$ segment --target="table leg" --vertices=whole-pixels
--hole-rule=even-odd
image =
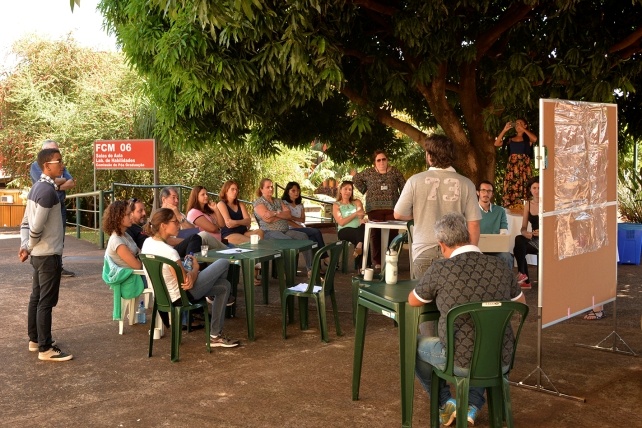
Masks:
[[[365,335],[366,329],[368,308],[361,305],[357,305],[357,309],[355,333],[355,340],[353,364],[352,391],[352,400],[354,401],[359,399],[360,380],[363,358],[363,353],[365,342]]]
[[[381,248],[380,252],[381,262],[381,270],[383,271],[385,264],[386,251],[387,251],[389,236],[390,229],[386,228],[382,228],[381,231]]]
[[[244,259],[242,265],[243,271],[244,293],[246,312],[246,316],[248,332],[248,340],[253,341],[255,340],[254,329],[254,279],[254,267],[256,263],[254,259]],[[262,275],[262,279],[266,277],[266,275]],[[267,266],[263,265],[264,270]],[[265,269],[263,273],[268,272]]]
[[[367,266],[368,256],[369,244],[370,236],[371,224],[369,223],[365,223],[365,230],[363,248],[362,260],[362,264],[361,273],[365,270]]]
[[[420,308],[415,308],[405,304],[400,304],[398,311],[398,320],[399,325],[398,330],[400,345],[401,390],[402,422],[402,427],[411,427],[412,423],[414,392],[414,383],[417,346],[417,333],[419,318]]]

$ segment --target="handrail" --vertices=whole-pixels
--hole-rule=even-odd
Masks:
[[[309,196],[301,195],[302,199],[306,199],[310,201],[316,202],[323,205],[324,209],[328,206],[332,207],[333,203]],[[334,223],[336,226],[336,222],[333,216],[327,217],[319,215],[318,219],[320,220],[319,223]],[[276,182],[273,182],[275,189],[285,191],[285,187],[282,186]],[[316,218],[315,216],[311,216],[312,218]],[[307,213],[306,215],[306,221],[307,219]]]
[[[104,203],[106,195],[111,195],[113,192],[100,190],[99,191],[80,193],[66,195],[66,199],[73,199],[75,207],[75,218],[76,238],[81,239],[81,228],[97,231],[99,240],[98,244],[100,249],[104,249],[104,233],[102,229],[102,220],[104,209]],[[81,215],[83,213],[94,213],[94,227],[87,225],[83,225]],[[81,198],[94,198],[94,205],[93,203],[94,209],[81,209]],[[97,196],[98,200],[97,205],[95,200]],[[98,206],[97,211],[94,207]]]

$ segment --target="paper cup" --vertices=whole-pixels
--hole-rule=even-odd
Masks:
[[[255,245],[259,243],[260,237],[257,235],[251,235],[250,238],[250,243],[253,245]]]
[[[201,254],[204,258],[205,257],[208,255],[208,251],[209,249],[208,245],[202,245],[201,248]]]
[[[154,328],[154,332],[153,339],[157,340],[160,339],[161,339],[161,328]]]
[[[364,272],[364,280],[367,281],[371,281],[373,280],[374,270],[371,268],[366,268]]]

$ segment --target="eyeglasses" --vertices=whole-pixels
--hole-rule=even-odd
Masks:
[[[387,161],[387,158],[380,158],[375,160],[377,161],[375,162],[380,162]]]
[[[44,162],[47,164],[62,164],[64,163],[62,159],[54,161],[52,161]]]

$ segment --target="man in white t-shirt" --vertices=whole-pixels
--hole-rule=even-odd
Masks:
[[[442,257],[433,229],[434,223],[446,213],[459,212],[465,216],[471,239],[471,244],[477,245],[479,240],[481,215],[477,201],[475,185],[467,178],[457,173],[452,166],[455,158],[455,150],[453,142],[447,136],[433,135],[426,138],[424,143],[427,163],[430,167],[427,171],[414,175],[407,181],[397,202],[394,209],[394,217],[399,220],[414,220],[414,225],[412,237],[413,269],[414,277],[420,279],[435,259]]]

